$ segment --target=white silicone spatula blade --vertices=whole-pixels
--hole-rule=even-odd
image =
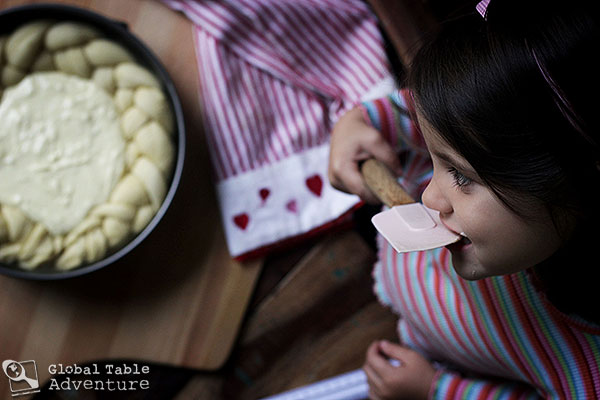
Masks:
[[[444,246],[456,242],[462,237],[451,231],[444,226],[439,217],[439,212],[428,208],[419,202],[405,205],[395,206],[387,210],[377,214],[372,218],[372,222],[378,231],[393,247],[397,251],[401,253],[406,252],[428,250]]]

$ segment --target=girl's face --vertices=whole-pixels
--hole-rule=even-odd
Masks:
[[[452,231],[463,234],[464,238],[457,243],[447,246],[451,253],[454,268],[461,277],[471,280],[517,272],[535,265],[552,255],[561,245],[561,240],[547,211],[541,204],[531,209],[532,220],[525,220],[507,208],[489,188],[483,184],[469,163],[444,141],[422,116],[418,115],[419,123],[433,161],[434,172],[432,180],[423,194],[422,200],[425,205],[440,212],[441,221]]]

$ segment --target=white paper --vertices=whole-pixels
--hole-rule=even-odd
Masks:
[[[358,369],[353,371],[330,378],[279,394],[262,399],[263,400],[355,400],[366,399],[368,396],[368,385],[366,375],[362,369]]]
[[[358,369],[353,371],[332,377],[321,381],[284,392],[276,395],[261,399],[262,400],[360,400],[368,398],[368,392],[369,388],[366,375],[362,369]],[[393,359],[388,359],[389,363],[396,368],[400,365],[400,361]]]

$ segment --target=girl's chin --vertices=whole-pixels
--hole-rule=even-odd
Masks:
[[[478,280],[489,276],[485,269],[474,259],[472,244],[467,245],[469,246],[464,246],[459,249],[450,249],[453,267],[459,276],[467,280]]]
[[[454,269],[460,277],[466,280],[474,281],[477,280],[488,277],[488,275],[475,266],[460,265],[460,262],[453,262]]]

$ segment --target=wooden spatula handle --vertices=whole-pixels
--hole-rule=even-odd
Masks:
[[[361,166],[361,172],[366,184],[373,193],[386,205],[390,207],[397,205],[415,203],[414,199],[407,193],[397,181],[397,179],[385,164],[375,159],[367,159]]]

